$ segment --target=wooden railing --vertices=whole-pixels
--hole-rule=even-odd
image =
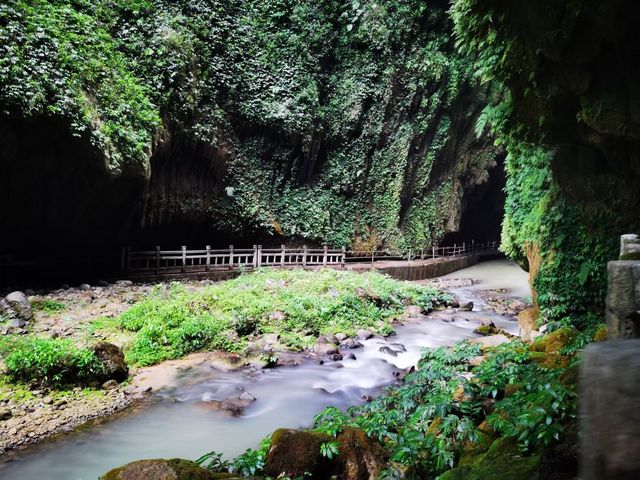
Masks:
[[[347,263],[405,260],[409,262],[419,259],[447,258],[484,252],[496,252],[498,247],[498,242],[490,242],[486,244],[470,243],[445,247],[432,247],[404,254],[396,254],[384,251],[348,251],[344,248],[340,249],[330,249],[326,246],[321,249],[304,247],[285,247],[264,249],[261,245],[255,245],[249,249],[237,249],[232,245],[225,249],[213,249],[209,246],[200,250],[188,250],[185,245],[178,250],[162,250],[158,245],[154,250],[142,251],[132,251],[130,247],[123,249],[121,259],[121,273],[143,275],[206,272],[224,270],[250,270],[265,266],[278,267],[314,267],[327,266],[344,268]]]

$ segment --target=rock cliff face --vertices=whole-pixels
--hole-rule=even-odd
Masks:
[[[0,180],[0,249],[53,245],[77,246],[203,242],[222,244],[256,241],[279,243],[284,239],[359,247],[363,245],[404,249],[439,241],[445,233],[458,230],[465,192],[486,181],[496,163],[496,151],[487,137],[477,138],[474,128],[486,99],[472,76],[470,63],[453,49],[447,2],[397,1],[374,3],[331,0],[286,2],[272,1],[97,1],[29,2],[18,0],[0,6],[0,169],[5,173]]]

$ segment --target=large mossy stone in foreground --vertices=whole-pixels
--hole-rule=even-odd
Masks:
[[[103,475],[99,480],[214,480],[216,477],[210,472],[202,468],[194,462],[181,459],[153,459],[149,460],[141,460],[130,463],[112,470]]]
[[[471,456],[466,459],[466,464],[448,471],[439,477],[439,480],[541,480],[538,472],[540,464],[540,455],[524,456],[519,454],[512,441],[503,438],[499,438],[493,442],[488,451],[475,457]]]
[[[333,462],[321,454],[321,444],[334,440],[328,435],[309,431],[289,429],[278,429],[271,436],[271,446],[268,453],[264,469],[266,475],[276,478],[281,475],[293,478],[307,474],[311,474],[313,478],[329,478],[333,467]]]

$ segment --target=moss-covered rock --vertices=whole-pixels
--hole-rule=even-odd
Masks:
[[[604,341],[608,339],[608,330],[607,325],[602,325],[595,333],[593,337],[593,341],[596,342],[600,342]]]
[[[530,361],[544,368],[551,369],[565,368],[569,365],[571,358],[570,356],[562,355],[557,353],[535,352],[530,352]]]
[[[101,476],[99,480],[204,480],[212,480],[215,478],[212,473],[204,469],[195,463],[191,461],[180,459],[152,459],[136,461],[114,469]]]
[[[376,441],[372,439],[361,429],[352,427],[345,427],[337,439],[339,446],[339,454],[335,459],[337,478],[341,480],[366,480],[378,478],[379,474],[386,466],[387,454],[383,447]]]
[[[486,453],[467,457],[466,464],[448,471],[439,477],[439,480],[539,480],[538,470],[540,463],[540,455],[535,455],[527,457],[519,454],[513,442],[502,437],[493,442]]]
[[[578,330],[569,326],[565,326],[536,339],[531,346],[531,350],[535,352],[557,353],[563,348],[570,344],[574,340],[578,334]]]
[[[296,477],[311,474],[315,478],[328,478],[332,470],[332,461],[322,455],[320,446],[324,443],[330,442],[334,439],[326,434],[302,430],[286,429],[278,429],[271,436],[271,447],[268,453],[264,469],[264,473],[269,476],[276,477],[282,474],[291,477]]]

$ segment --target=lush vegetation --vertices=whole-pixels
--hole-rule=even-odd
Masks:
[[[158,286],[153,293],[120,316],[117,322],[120,328],[135,333],[135,337],[125,351],[129,363],[140,365],[148,365],[204,349],[244,352],[252,339],[264,334],[277,333],[282,346],[298,350],[312,345],[320,334],[343,333],[354,336],[358,328],[368,328],[383,335],[392,332],[391,322],[395,316],[400,315],[407,304],[417,304],[426,309],[432,308],[434,304],[446,302],[449,297],[432,288],[397,281],[377,273],[358,273],[325,269],[315,272],[300,270],[276,270],[264,269],[226,282],[214,284],[191,293],[178,283],[169,286]]]
[[[559,322],[584,327],[593,324],[602,313],[606,283],[606,262],[617,257],[619,235],[640,226],[632,213],[639,199],[631,172],[619,150],[633,147],[620,145],[633,139],[620,133],[629,131],[626,105],[614,113],[616,88],[606,79],[594,81],[594,76],[601,76],[606,68],[597,69],[595,63],[606,61],[598,52],[589,52],[592,60],[583,62],[577,67],[568,67],[573,42],[581,44],[587,53],[594,44],[580,36],[584,25],[595,23],[587,30],[594,39],[606,35],[602,15],[614,15],[613,11],[604,12],[599,4],[590,0],[533,7],[530,15],[544,15],[545,22],[521,22],[524,10],[509,4],[500,5],[490,0],[456,0],[451,10],[459,50],[474,58],[477,76],[493,89],[493,97],[477,122],[478,133],[488,129],[507,153],[507,197],[502,237],[503,250],[533,272],[541,322]],[[570,75],[573,81],[563,82],[564,75]],[[581,81],[590,78],[588,87]]]
[[[87,384],[102,376],[105,367],[91,349],[76,346],[71,340],[63,339],[48,339],[29,336],[22,338],[12,337],[0,343],[0,354],[2,355],[6,372],[14,381],[21,381],[28,384],[61,387],[68,385]]]
[[[136,175],[148,181],[153,148],[160,157],[166,146],[174,166],[201,172],[200,184],[156,199],[152,190],[148,214],[153,221],[164,213],[196,222],[206,217],[217,230],[244,234],[257,231],[327,242],[334,245],[381,246],[404,250],[436,243],[457,221],[464,173],[477,172],[472,182],[486,178],[486,168],[493,164],[493,150],[488,142],[473,140],[473,120],[481,109],[482,94],[472,76],[471,62],[454,50],[446,7],[417,0],[395,0],[386,2],[245,0],[219,1],[113,0],[9,1],[0,5],[0,110],[11,118],[46,119],[68,125],[70,134],[90,143],[113,174]]]

